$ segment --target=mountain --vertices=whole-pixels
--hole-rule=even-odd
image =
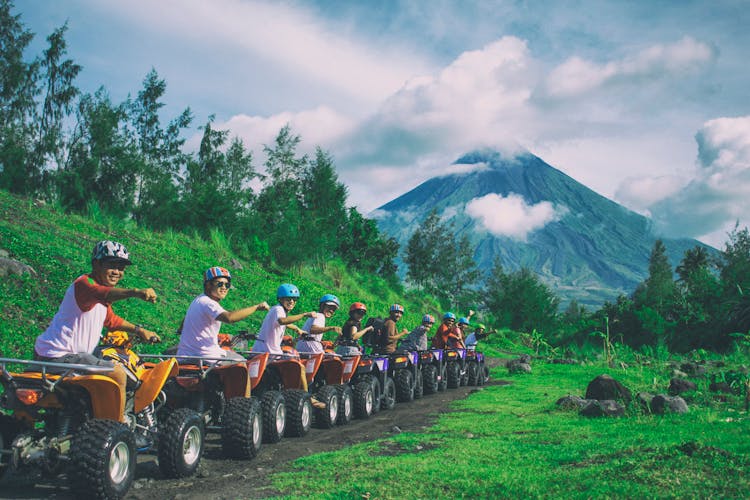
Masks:
[[[630,294],[648,275],[648,260],[655,241],[659,236],[654,233],[650,220],[598,194],[530,153],[507,157],[495,151],[476,151],[459,158],[455,163],[475,166],[470,172],[432,178],[374,211],[371,216],[377,219],[379,228],[396,239],[404,249],[415,228],[435,208],[445,221],[452,223],[458,237],[466,235],[475,250],[475,259],[480,269],[491,270],[495,257],[499,257],[506,271],[526,267],[532,269],[561,299],[564,304],[575,298],[580,304],[597,307],[605,301],[613,301],[621,294]],[[516,206],[522,205],[518,197],[522,198],[526,209],[548,219],[544,225],[523,235],[507,235],[508,223],[492,232],[487,228],[492,226],[466,212],[472,201],[493,194],[485,200],[516,199]],[[673,267],[681,261],[685,251],[696,246],[706,247],[714,254],[716,250],[693,239],[662,239]],[[484,203],[479,215],[489,219],[502,218],[504,214],[492,208],[498,204]]]

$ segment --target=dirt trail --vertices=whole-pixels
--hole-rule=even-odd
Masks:
[[[308,435],[302,438],[286,438],[276,444],[263,446],[258,457],[250,461],[227,460],[222,457],[219,436],[215,434],[208,434],[205,452],[197,474],[189,478],[173,480],[163,479],[153,456],[147,455],[139,456],[135,482],[126,498],[136,500],[250,498],[271,497],[283,494],[269,486],[268,476],[289,467],[291,462],[300,457],[316,453],[335,450],[358,443],[371,441],[401,432],[422,432],[433,424],[440,414],[446,412],[451,401],[464,398],[469,394],[482,388],[461,387],[425,397],[410,403],[399,403],[393,410],[383,411],[366,420],[354,420],[348,425],[327,430],[313,428]],[[67,489],[63,478],[47,479],[34,472],[8,475],[0,483],[0,498],[40,498],[73,499]],[[491,380],[488,385],[506,384],[507,382]]]

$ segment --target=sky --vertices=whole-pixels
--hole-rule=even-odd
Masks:
[[[647,0],[513,1],[383,0],[379,1],[133,0],[15,0],[16,9],[27,28],[37,34],[31,50],[41,53],[47,35],[67,21],[68,56],[84,67],[76,83],[86,93],[104,85],[115,103],[137,93],[146,74],[153,68],[167,82],[165,122],[189,106],[196,116],[186,144],[197,147],[200,129],[213,114],[216,126],[240,137],[253,152],[260,169],[264,144],[270,144],[285,123],[302,138],[301,152],[312,152],[318,145],[332,155],[341,181],[349,187],[349,204],[366,214],[432,177],[467,170],[454,161],[475,148],[492,148],[509,154],[527,150],[597,192],[653,219],[655,231],[666,237],[693,237],[721,249],[734,225],[750,226],[750,71],[746,62],[750,49],[750,1]],[[514,195],[476,200],[467,207],[486,227],[512,235],[555,219],[546,205],[530,206]]]

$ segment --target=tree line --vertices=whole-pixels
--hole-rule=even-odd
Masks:
[[[162,121],[166,83],[153,68],[145,77],[137,95],[115,104],[104,87],[91,94],[81,92],[74,83],[83,68],[67,56],[66,24],[52,32],[42,54],[29,60],[24,57],[34,36],[14,13],[12,0],[0,0],[0,188],[19,194],[41,198],[74,212],[96,210],[134,220],[148,228],[193,231],[208,236],[212,230],[221,230],[237,248],[256,259],[285,266],[322,263],[334,257],[363,272],[375,273],[395,282],[397,243],[380,232],[374,222],[346,204],[347,189],[338,179],[331,156],[318,147],[313,156],[298,153],[300,138],[287,125],[280,130],[273,144],[264,146],[264,175],[256,170],[253,154],[239,138],[215,127],[213,115],[201,126],[202,136],[198,152],[186,153],[184,133],[194,124],[190,107],[166,123]]]

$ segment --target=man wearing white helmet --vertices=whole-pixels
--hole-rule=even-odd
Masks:
[[[314,353],[324,352],[322,341],[323,334],[330,331],[341,334],[341,327],[325,325],[327,319],[332,317],[340,306],[340,301],[335,295],[327,294],[320,298],[318,313],[316,317],[308,319],[302,328],[303,332],[308,332],[297,341],[296,348],[299,352]]]
[[[137,298],[150,303],[156,302],[157,296],[153,288],[120,288],[116,286],[123,277],[126,266],[131,265],[128,251],[121,243],[105,240],[96,244],[93,250],[91,261],[91,272],[80,276],[69,286],[59,308],[47,330],[36,339],[34,350],[34,359],[41,361],[50,361],[62,363],[85,364],[114,367],[110,375],[122,388],[123,405],[124,403],[126,376],[121,366],[110,361],[97,358],[92,354],[99,342],[104,327],[109,331],[118,330],[133,333],[140,336],[147,342],[159,342],[159,337],[154,332],[132,323],[116,315],[112,309],[112,303],[129,298]]]
[[[220,348],[218,337],[222,323],[234,323],[245,319],[258,310],[265,311],[269,310],[269,306],[265,301],[248,307],[228,311],[220,305],[220,301],[226,298],[231,287],[231,274],[226,268],[215,266],[205,271],[203,278],[203,293],[194,299],[187,311],[181,329],[180,340],[177,351],[177,355],[210,358],[224,358],[230,361],[244,361],[245,357],[232,351]]]

